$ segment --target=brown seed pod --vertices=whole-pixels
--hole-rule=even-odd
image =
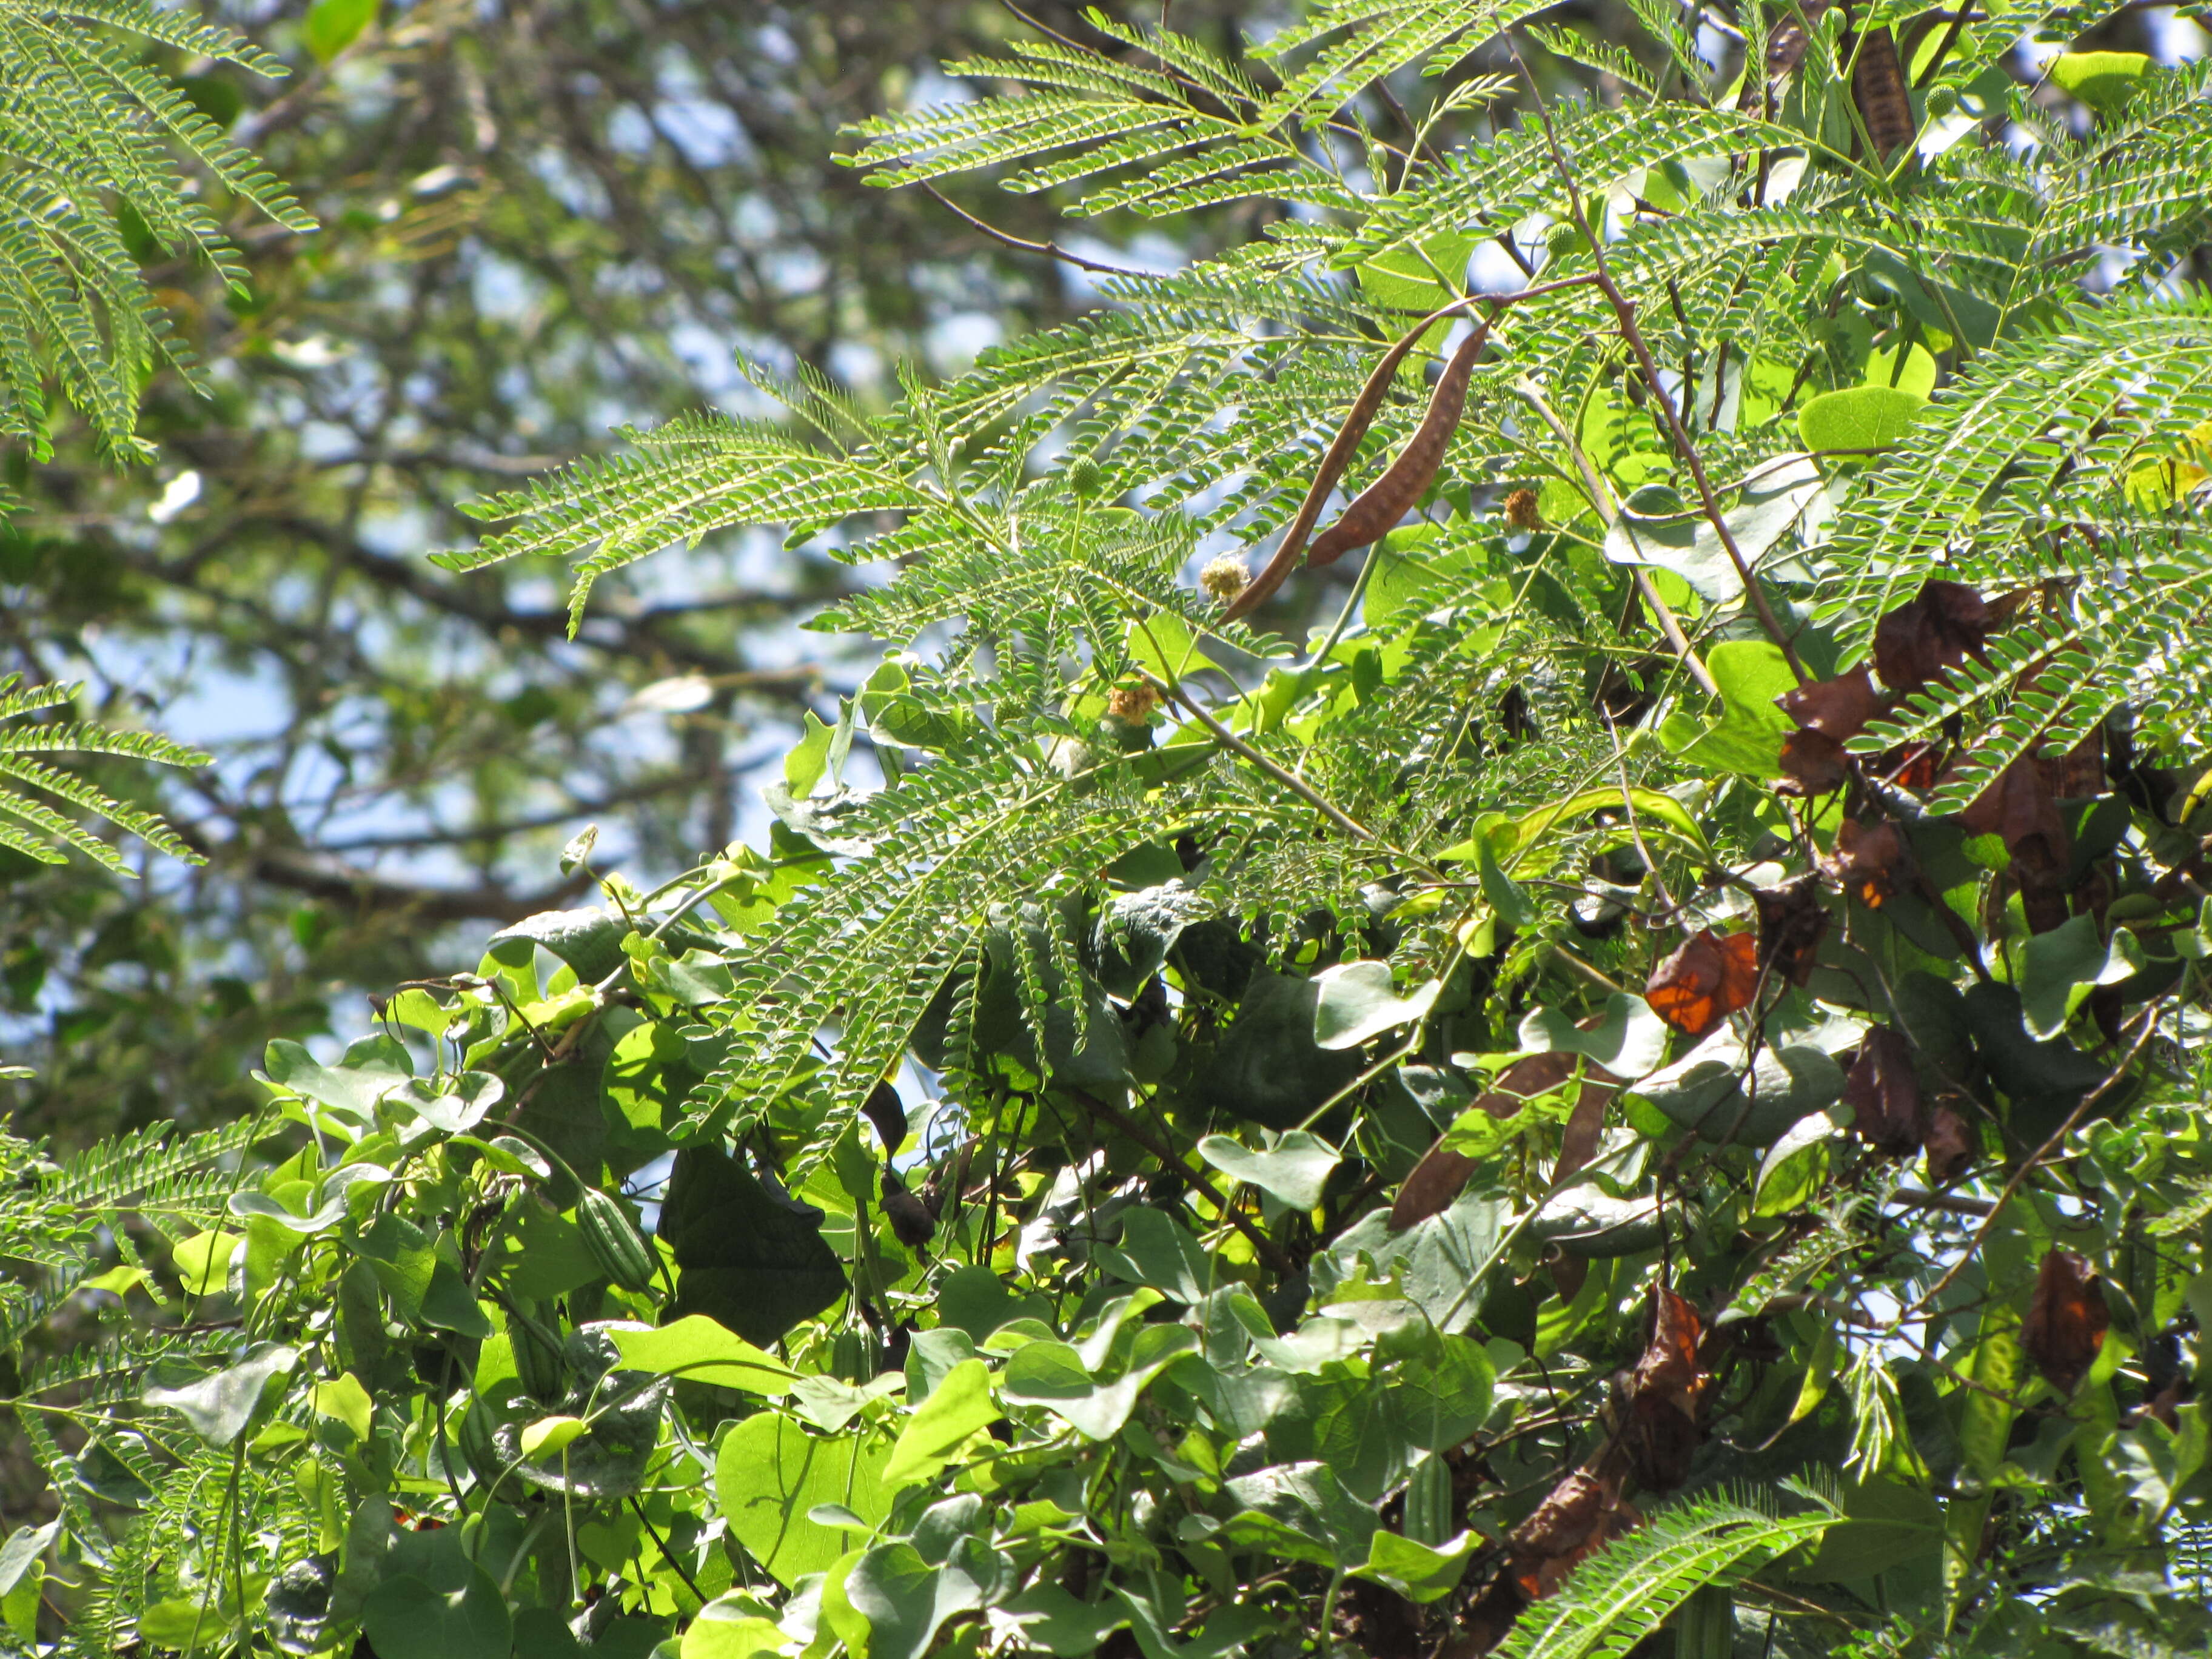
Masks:
[[[1431,326],[1464,301],[1444,307],[1424,319],[1392,346],[1370,376],[1322,461],[1297,514],[1267,563],[1227,606],[1221,618],[1224,623],[1248,615],[1273,594],[1295,566],[1323,507],[1392,387],[1398,368]],[[1487,339],[1492,319],[1483,319],[1459,351],[1468,356],[1470,374],[1473,359]],[[1464,381],[1458,395],[1463,402]]]
[[[1856,60],[1852,72],[1852,97],[1878,158],[1886,163],[1892,155],[1913,139],[1916,131],[1893,37],[1887,26],[1872,29],[1856,43]],[[1855,45],[1847,39],[1843,48],[1847,54],[1853,53]]]
[[[1433,390],[1424,416],[1409,441],[1382,476],[1354,500],[1337,522],[1315,541],[1306,559],[1309,568],[1323,568],[1346,552],[1369,544],[1393,527],[1415,504],[1434,480],[1448,444],[1459,424],[1475,362],[1486,341],[1487,327],[1474,329],[1456,349]]]

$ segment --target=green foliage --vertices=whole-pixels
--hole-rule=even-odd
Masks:
[[[578,585],[719,526],[772,521],[883,570],[815,619],[891,653],[787,758],[765,848],[729,848],[653,892],[602,872],[597,903],[526,918],[470,971],[407,985],[336,1064],[273,1041],[252,1127],[171,1152],[139,1143],[48,1170],[18,1141],[0,1224],[27,1269],[0,1308],[24,1380],[15,1413],[62,1518],[35,1553],[68,1623],[17,1621],[64,1651],[615,1652],[911,1659],[927,1655],[1621,1654],[1668,1626],[1685,1651],[1885,1652],[2080,1655],[2204,1644],[2199,1531],[2212,1517],[2207,1408],[2207,763],[2168,686],[2203,653],[2199,295],[2164,294],[2203,225],[2135,221],[2136,265],[2102,289],[2066,253],[2206,143],[2202,71],[2147,67],[2087,131],[2022,158],[1975,135],[2037,109],[1994,64],[2033,18],[1968,20],[1929,87],[1976,118],[1881,169],[1835,16],[1755,118],[1663,9],[1636,9],[1668,63],[1610,109],[1449,79],[1520,9],[1370,1],[1320,7],[1234,64],[1196,40],[1097,22],[1109,52],[1048,40],[983,64],[994,95],[872,124],[856,160],[893,183],[984,165],[1154,214],[1253,196],[1294,208],[1262,243],[1170,276],[1109,278],[1100,314],[1013,343],[881,412],[771,377],[791,422],[689,420],[481,508],[513,526],[450,563],[573,558]],[[1417,515],[1303,645],[1223,614],[1236,573],[1196,565],[1285,524],[1403,316],[1404,257],[1499,237],[1540,213],[1553,222],[1453,431],[1424,428],[1413,375],[1343,445],[1355,494],[1413,441],[1440,451]],[[1423,125],[1487,101],[1492,131],[1437,155]]]
[[[185,187],[176,157],[187,155],[221,191],[294,232],[315,228],[281,185],[232,141],[166,76],[132,57],[125,37],[270,76],[286,73],[283,64],[228,30],[180,17],[139,0],[81,0],[67,5],[10,0],[0,11],[0,185],[8,203],[0,258],[0,434],[24,441],[40,459],[51,456],[46,365],[112,456],[144,459],[151,452],[136,435],[140,380],[159,365],[194,375],[192,357],[178,344],[139,267],[150,250],[205,258],[242,294],[246,277],[216,204]]]

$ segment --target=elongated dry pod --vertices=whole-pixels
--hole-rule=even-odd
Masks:
[[[1460,345],[1437,383],[1422,420],[1405,447],[1383,475],[1352,502],[1340,520],[1315,541],[1306,558],[1309,568],[1326,567],[1346,552],[1370,544],[1395,526],[1415,504],[1434,480],[1447,447],[1461,420],[1472,372],[1488,335],[1487,323],[1477,326]]]
[[[1738,112],[1771,119],[1790,78],[1799,69],[1810,40],[1805,26],[1795,15],[1776,18],[1766,40],[1762,74],[1747,64],[1738,99]],[[1802,8],[1806,19],[1816,24],[1826,7],[1817,1]]]
[[[1879,161],[1886,162],[1895,151],[1911,142],[1917,131],[1893,38],[1887,27],[1876,27],[1856,44],[1852,82],[1852,97]],[[1847,41],[1844,48],[1848,54],[1854,51],[1853,44]]]

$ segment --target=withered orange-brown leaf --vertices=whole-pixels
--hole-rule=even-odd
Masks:
[[[1646,1001],[1668,1024],[1691,1036],[1703,1036],[1728,1016],[1750,1005],[1759,981],[1758,942],[1754,934],[1745,933],[1723,937],[1703,928],[1660,964],[1647,983]]]
[[[1853,100],[1878,157],[1884,161],[1914,137],[1916,130],[1893,37],[1887,26],[1872,29],[1858,40],[1843,44],[1845,54],[1856,56],[1852,73]]]
[[[1869,825],[1856,820],[1845,820],[1838,830],[1832,851],[1820,860],[1822,871],[1869,908],[1876,908],[1911,884],[1916,871],[1909,844],[1897,824],[1886,821]]]
[[[1631,1390],[1632,1396],[1662,1398],[1690,1415],[1695,1413],[1705,1381],[1697,1357],[1703,1326],[1694,1306],[1686,1298],[1666,1286],[1654,1285],[1650,1316],[1651,1335],[1632,1375]]]
[[[1868,670],[1863,666],[1837,678],[1804,684],[1775,699],[1778,705],[1802,728],[1820,732],[1843,740],[1857,734],[1871,719],[1884,710],[1887,700],[1875,687]]]
[[[1870,769],[1873,775],[1893,785],[1910,790],[1924,791],[1932,787],[1937,779],[1941,750],[1935,744],[1923,743],[1896,747],[1881,754]]]
[[[2042,769],[2033,758],[2022,757],[1997,775],[1960,816],[1961,825],[1972,835],[1997,835],[2006,845],[2031,931],[2040,934],[2063,924],[2068,918],[2063,884],[2069,868],[2071,837]]]
[[[2021,1330],[2022,1348],[2039,1371],[2062,1395],[2070,1395],[2095,1360],[2102,1346],[2111,1318],[2096,1278],[2083,1256],[2055,1248],[2045,1255]]]
[[[1518,1588],[1530,1600],[1541,1600],[1552,1594],[1579,1562],[1639,1522],[1641,1517],[1621,1496],[1618,1481],[1577,1468],[1559,1482],[1539,1506],[1508,1537],[1510,1565]]]
[[[1380,477],[1350,504],[1338,521],[1314,542],[1306,561],[1309,568],[1323,568],[1346,552],[1370,544],[1397,524],[1432,483],[1449,441],[1459,423],[1474,364],[1486,342],[1483,330],[1473,331],[1456,349],[1434,388],[1422,419],[1402,452]]]
[[[1802,727],[1788,734],[1782,744],[1778,763],[1784,777],[1774,785],[1777,793],[1800,799],[1827,793],[1843,787],[1849,776],[1848,754],[1843,741],[1821,731]]]
[[[1978,590],[1963,584],[1930,578],[1925,581],[1915,599],[1886,614],[1877,624],[1873,653],[1875,671],[1885,684],[1899,692],[1916,690],[1947,670],[1960,665],[1968,653],[1981,659],[1990,624],[1987,607]]]
[[[1967,1121],[1958,1113],[1948,1106],[1937,1106],[1932,1114],[1923,1145],[1930,1182],[1940,1187],[1957,1179],[1971,1166],[1976,1149]]]
[[[1857,1058],[1847,1075],[1842,1101],[1854,1110],[1852,1128],[1859,1137],[1884,1155],[1904,1157],[1920,1148],[1929,1126],[1923,1121],[1922,1095],[1909,1042],[1899,1031],[1879,1024],[1869,1029],[1860,1044]]]
[[[1807,984],[1816,964],[1816,953],[1829,925],[1829,912],[1823,902],[1816,878],[1807,876],[1755,892],[1754,902],[1758,921],[1757,957],[1768,971],[1801,987]]]
[[[1457,1199],[1478,1166],[1476,1160],[1449,1148],[1440,1139],[1429,1149],[1402,1182],[1390,1210],[1387,1226],[1398,1232],[1443,1212]]]
[[[903,1146],[908,1134],[905,1107],[896,1088],[887,1081],[878,1081],[861,1108],[878,1133],[887,1156],[895,1156]]]
[[[1706,1379],[1698,1356],[1702,1324],[1692,1304],[1665,1286],[1654,1286],[1651,1312],[1651,1337],[1626,1383],[1626,1411],[1620,1426],[1620,1443],[1638,1485],[1654,1491],[1669,1490],[1686,1480],[1702,1437],[1698,1408]]]

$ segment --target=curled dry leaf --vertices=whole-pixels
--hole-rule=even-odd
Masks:
[[[881,1206],[896,1239],[908,1249],[919,1249],[927,1245],[934,1237],[938,1218],[922,1200],[908,1190],[896,1175],[886,1170],[882,1180]]]
[[[1847,1075],[1842,1101],[1854,1110],[1853,1132],[1876,1150],[1888,1156],[1905,1157],[1920,1148],[1931,1127],[1925,1120],[1918,1079],[1912,1064],[1912,1049],[1905,1036],[1888,1026],[1869,1028],[1861,1043],[1857,1057]]]
[[[1707,1378],[1698,1361],[1701,1321],[1689,1301],[1665,1286],[1654,1285],[1650,1314],[1651,1339],[1626,1382],[1626,1409],[1620,1427],[1620,1444],[1638,1486],[1655,1491],[1669,1491],[1686,1480],[1702,1436],[1698,1412]]]
[[[1884,684],[1899,692],[1916,690],[1949,669],[1960,666],[1969,653],[1981,659],[1991,623],[1988,609],[1978,591],[1964,584],[1932,579],[1925,581],[1915,599],[1886,614],[1878,623],[1874,643],[1874,667]]]
[[[1641,1517],[1621,1495],[1619,1480],[1577,1468],[1559,1481],[1537,1508],[1508,1535],[1509,1569],[1516,1587],[1528,1601],[1542,1600],[1553,1593],[1578,1563],[1641,1522]]]
[[[1749,932],[1724,937],[1703,928],[1660,964],[1647,983],[1645,997],[1649,1006],[1674,1028],[1693,1037],[1705,1036],[1729,1015],[1750,1005],[1760,978],[1758,939]]]
[[[2055,1248],[2045,1253],[2021,1329],[2022,1347],[2038,1370],[2060,1394],[2070,1395],[2095,1360],[2102,1346],[2111,1319],[2096,1277],[2082,1255]]]
[[[2062,925],[2068,918],[2064,885],[2071,853],[2071,837],[2041,766],[2034,759],[2023,757],[1998,774],[1961,815],[1960,823],[1970,835],[1996,835],[2005,845],[2031,931],[2040,933]]]
[[[1823,732],[1802,728],[1785,736],[1779,754],[1779,765],[1784,777],[1775,784],[1776,793],[1797,798],[1808,798],[1832,792],[1843,787],[1850,775],[1848,755],[1843,741]]]
[[[1837,678],[1807,684],[1779,696],[1774,701],[1801,728],[1821,732],[1833,738],[1846,739],[1857,734],[1868,722],[1886,708],[1887,701],[1875,687],[1868,670],[1863,666]]]
[[[1808,875],[1757,892],[1753,896],[1758,921],[1757,961],[1769,972],[1801,987],[1807,984],[1816,964],[1816,953],[1829,924],[1829,911],[1822,902],[1817,878]]]
[[[903,1146],[908,1135],[905,1107],[896,1088],[887,1081],[878,1082],[863,1103],[863,1111],[875,1128],[887,1156],[895,1156]]]
[[[1976,1149],[1967,1121],[1948,1106],[1937,1106],[1932,1113],[1923,1144],[1929,1180],[1938,1187],[1948,1184],[1965,1174],[1972,1164]]]
[[[1910,847],[1899,826],[1888,821],[1870,824],[1847,819],[1838,827],[1832,851],[1820,860],[1823,872],[1870,908],[1876,908],[1911,884],[1916,872]]]

